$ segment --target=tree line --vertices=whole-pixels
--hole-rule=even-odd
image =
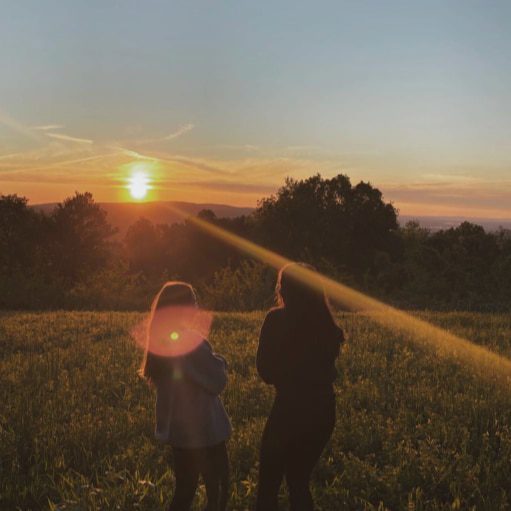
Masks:
[[[456,227],[433,232],[412,221],[400,228],[396,207],[384,200],[381,191],[364,181],[354,185],[347,176],[342,174],[329,179],[316,175],[304,180],[287,179],[276,194],[262,199],[252,214],[235,218],[217,218],[210,209],[198,213],[204,219],[292,259],[311,263],[324,273],[349,285],[401,307],[411,308],[482,310],[509,310],[511,302],[511,232],[503,229],[488,233],[481,226],[466,222]],[[90,193],[78,193],[59,204],[48,215],[29,208],[26,198],[15,195],[0,195],[0,309],[147,309],[149,301],[164,280],[172,279],[190,281],[198,290],[201,301],[205,306],[221,310],[248,310],[266,307],[273,301],[274,270],[243,255],[235,249],[212,237],[188,220],[170,225],[157,225],[142,217],[130,226],[123,237],[117,236],[106,215]]]

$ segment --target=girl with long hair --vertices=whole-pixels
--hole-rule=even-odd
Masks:
[[[219,396],[226,384],[227,379],[225,359],[213,352],[212,347],[194,327],[194,319],[198,313],[196,295],[191,285],[183,282],[167,282],[153,300],[148,328],[145,353],[141,373],[156,389],[156,428],[155,435],[158,440],[172,445],[175,480],[175,492],[168,511],[186,511],[190,509],[200,476],[204,479],[208,502],[206,511],[225,511],[228,495],[228,462],[226,442],[231,432],[230,422]]]
[[[288,485],[291,511],[313,511],[313,502],[309,486],[311,474],[333,430],[335,422],[335,401],[333,383],[337,375],[335,364],[344,337],[342,329],[335,322],[322,286],[306,284],[301,278],[297,278],[302,268],[314,270],[311,266],[300,263],[290,263],[282,268],[278,275],[276,290],[278,306],[269,311],[261,328],[257,357],[257,368],[262,380],[276,388],[276,397],[262,436],[260,455],[259,482],[256,511],[276,511],[278,507],[278,492],[284,476]]]

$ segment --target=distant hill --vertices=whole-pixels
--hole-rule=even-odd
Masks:
[[[466,221],[483,226],[486,231],[495,231],[502,227],[506,229],[511,229],[511,219],[478,218],[472,217],[450,216],[420,216],[400,215],[398,219],[401,226],[403,226],[410,221],[417,221],[422,226],[431,229],[432,231],[436,231],[458,226],[463,222]]]
[[[170,224],[183,221],[182,217],[172,208],[177,208],[181,211],[185,212],[190,215],[197,215],[201,210],[208,209],[212,210],[218,218],[230,218],[250,214],[254,208],[244,207],[238,207],[220,204],[207,204],[172,201],[166,202],[162,201],[160,202],[124,203],[116,202],[103,202],[98,203],[107,213],[109,222],[115,227],[119,229],[119,235],[123,235],[129,226],[142,217],[147,219],[156,224]],[[57,203],[36,204],[31,207],[37,210],[47,214],[55,208]]]
[[[239,207],[221,204],[196,203],[173,201],[163,201],[159,202],[126,203],[114,202],[104,202],[98,204],[107,212],[109,223],[118,228],[120,237],[126,232],[128,227],[141,217],[146,218],[156,224],[170,224],[183,221],[181,217],[172,208],[176,208],[191,215],[195,215],[205,209],[210,209],[220,218],[232,218],[238,216],[250,214],[254,209],[249,207]],[[494,231],[501,227],[511,230],[511,219],[476,218],[456,216],[422,216],[400,215],[399,220],[400,225],[404,226],[408,221],[417,220],[421,225],[434,231],[456,227],[464,221],[468,221],[482,226],[488,231]],[[36,204],[31,207],[45,213],[49,212],[56,207],[56,203]]]

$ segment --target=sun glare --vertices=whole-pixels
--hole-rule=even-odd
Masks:
[[[146,197],[149,188],[149,182],[148,178],[146,174],[142,172],[135,172],[131,177],[129,181],[129,189],[131,196],[135,199],[140,200]]]
[[[511,359],[471,342],[452,333],[384,303],[305,267],[295,266],[291,270],[296,279],[320,291],[324,290],[334,303],[341,305],[346,309],[367,314],[369,318],[382,326],[406,334],[408,339],[421,346],[429,346],[441,357],[453,359],[478,371],[480,376],[504,383],[508,388],[511,381]],[[279,269],[292,261],[280,255],[200,218],[190,215],[176,207],[171,207],[174,211],[211,235],[239,249],[252,257]]]

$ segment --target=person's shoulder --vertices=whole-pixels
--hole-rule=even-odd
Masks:
[[[285,308],[280,306],[275,306],[268,311],[265,319],[275,319],[284,317],[285,313]]]
[[[283,307],[274,307],[268,311],[264,319],[262,326],[262,331],[266,332],[271,331],[279,330],[285,322],[285,311]]]
[[[264,320],[264,326],[272,325],[281,324],[284,318],[285,314],[285,308],[277,306],[270,309],[267,313]]]
[[[207,339],[202,339],[200,342],[192,352],[193,353],[212,353],[213,351],[212,345],[210,343]]]
[[[199,345],[199,348],[204,349],[209,351],[213,351],[213,348],[211,344],[208,340],[204,338]]]

